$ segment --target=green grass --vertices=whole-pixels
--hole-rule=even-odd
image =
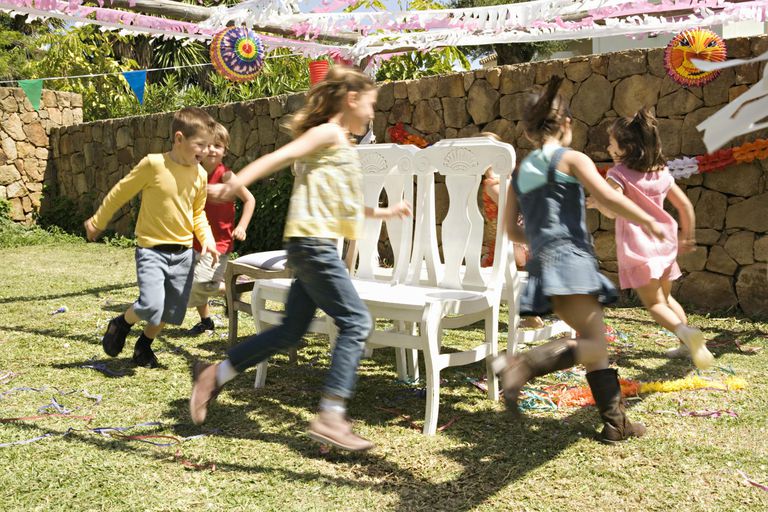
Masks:
[[[412,386],[396,382],[392,351],[382,350],[361,364],[358,391],[350,410],[359,432],[378,443],[370,454],[323,453],[303,433],[313,413],[328,362],[327,340],[312,336],[294,366],[283,354],[273,359],[265,389],[253,390],[253,371],[239,377],[224,391],[202,428],[193,426],[188,418],[189,366],[196,358],[219,359],[227,347],[224,327],[213,336],[187,337],[182,332],[197,321],[192,311],[182,327],[169,328],[156,343],[163,370],[134,369],[129,361],[135,330],[123,355],[113,360],[103,355],[99,341],[108,319],[125,309],[136,297],[133,250],[101,244],[72,244],[0,249],[0,373],[15,372],[13,379],[0,383],[0,393],[19,387],[48,388],[42,392],[20,391],[0,397],[0,418],[33,416],[54,397],[76,415],[93,415],[92,422],[57,417],[0,423],[0,444],[70,430],[31,444],[0,448],[0,510],[147,510],[158,511],[237,510],[665,510],[768,510],[768,492],[745,484],[737,469],[760,483],[768,483],[768,376],[768,325],[741,318],[691,315],[691,323],[702,327],[713,344],[718,365],[748,380],[748,388],[740,392],[695,391],[646,395],[631,403],[630,416],[647,424],[647,437],[617,446],[603,446],[591,440],[599,424],[593,407],[526,414],[524,423],[511,423],[501,403],[489,402],[466,378],[483,376],[483,364],[444,371],[439,424],[455,421],[435,437],[423,437],[404,416],[422,421],[424,403]],[[664,360],[662,351],[673,344],[637,307],[608,310],[608,322],[627,335],[626,346],[614,353],[623,376],[645,381],[681,378],[694,372],[689,362]],[[89,432],[87,428],[124,426],[158,421],[164,426],[137,428],[124,435],[205,436],[166,449],[129,439]],[[677,409],[680,399],[684,410],[735,410],[739,418],[682,417],[660,413]],[[481,336],[477,328],[450,334],[449,345],[460,346]],[[81,366],[93,358],[126,375],[114,378]],[[78,394],[60,396],[54,390],[83,390],[103,396],[100,405]],[[249,316],[241,317],[242,334],[254,332]],[[205,466],[215,464],[216,470],[187,468],[180,460]],[[732,341],[737,339],[744,349],[761,348],[757,353],[741,352]],[[721,379],[727,372],[716,369],[707,375]],[[539,385],[556,382],[553,377],[535,382]],[[67,313],[49,314],[65,304]]]

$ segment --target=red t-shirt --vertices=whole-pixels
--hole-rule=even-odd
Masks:
[[[205,208],[205,213],[212,230],[216,244],[217,251],[223,254],[230,253],[233,249],[234,242],[232,234],[234,228],[235,212],[235,207],[234,202],[216,202],[206,201]],[[230,170],[220,163],[214,170],[213,173],[208,175],[208,184],[216,184],[222,182],[222,177]],[[201,252],[201,245],[195,237],[193,244],[195,250]]]

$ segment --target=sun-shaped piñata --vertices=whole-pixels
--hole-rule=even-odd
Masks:
[[[676,82],[685,86],[700,86],[709,82],[718,76],[719,71],[705,71],[698,69],[690,60],[697,59],[715,62],[721,62],[725,60],[727,55],[725,43],[722,38],[710,30],[698,28],[683,31],[672,39],[666,48],[665,55],[665,66],[670,77]]]

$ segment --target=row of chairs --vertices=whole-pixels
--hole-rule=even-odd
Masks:
[[[439,410],[440,372],[445,368],[485,361],[488,399],[498,400],[499,385],[490,363],[499,353],[499,306],[503,299],[509,303],[507,350],[513,352],[521,345],[571,331],[566,324],[559,322],[537,330],[520,331],[517,299],[526,275],[517,271],[510,250],[503,219],[507,197],[506,186],[500,190],[493,266],[485,268],[480,265],[484,220],[477,202],[484,170],[491,165],[504,184],[515,165],[515,152],[511,145],[485,138],[446,140],[424,149],[392,144],[361,146],[357,148],[362,163],[364,200],[366,205],[376,205],[384,194],[389,202],[407,200],[414,205],[414,218],[386,220],[386,230],[394,255],[392,267],[381,266],[378,250],[383,221],[366,218],[361,238],[350,258],[353,283],[375,320],[386,320],[387,327],[376,327],[368,340],[368,348],[392,347],[396,349],[398,373],[401,378],[419,378],[418,355],[423,355],[426,386],[425,434],[435,434]],[[289,271],[284,268],[284,255],[280,251],[242,257],[230,263],[226,276],[231,342],[237,339],[237,311],[251,311],[258,331],[280,323],[281,313],[268,309],[268,302],[284,302],[291,282]],[[472,348],[443,350],[443,331],[467,326],[479,321],[483,321],[483,336]],[[448,199],[447,213],[438,232],[436,214],[436,173],[443,176]],[[332,321],[320,317],[310,329],[335,337]],[[257,368],[256,387],[265,385],[267,365],[266,361]],[[240,300],[240,294],[253,285],[250,306]],[[255,279],[251,284],[238,282],[240,275]]]

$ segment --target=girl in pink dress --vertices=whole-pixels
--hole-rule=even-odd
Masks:
[[[607,150],[616,164],[607,174],[609,184],[654,217],[667,231],[663,241],[649,234],[638,224],[620,217],[615,219],[615,233],[620,285],[622,289],[633,288],[653,319],[663,327],[675,333],[682,345],[667,352],[670,357],[691,357],[698,368],[705,369],[712,365],[713,357],[706,347],[702,332],[687,325],[687,317],[681,306],[671,295],[671,282],[682,275],[676,262],[677,254],[689,252],[695,248],[695,226],[693,206],[683,191],[674,183],[674,179],[664,165],[656,119],[647,110],[641,110],[632,118],[618,118],[609,130],[610,143]],[[682,236],[678,239],[678,222],[662,208],[666,197],[678,211]],[[616,217],[613,213],[590,198],[587,205],[597,208],[610,219]]]

